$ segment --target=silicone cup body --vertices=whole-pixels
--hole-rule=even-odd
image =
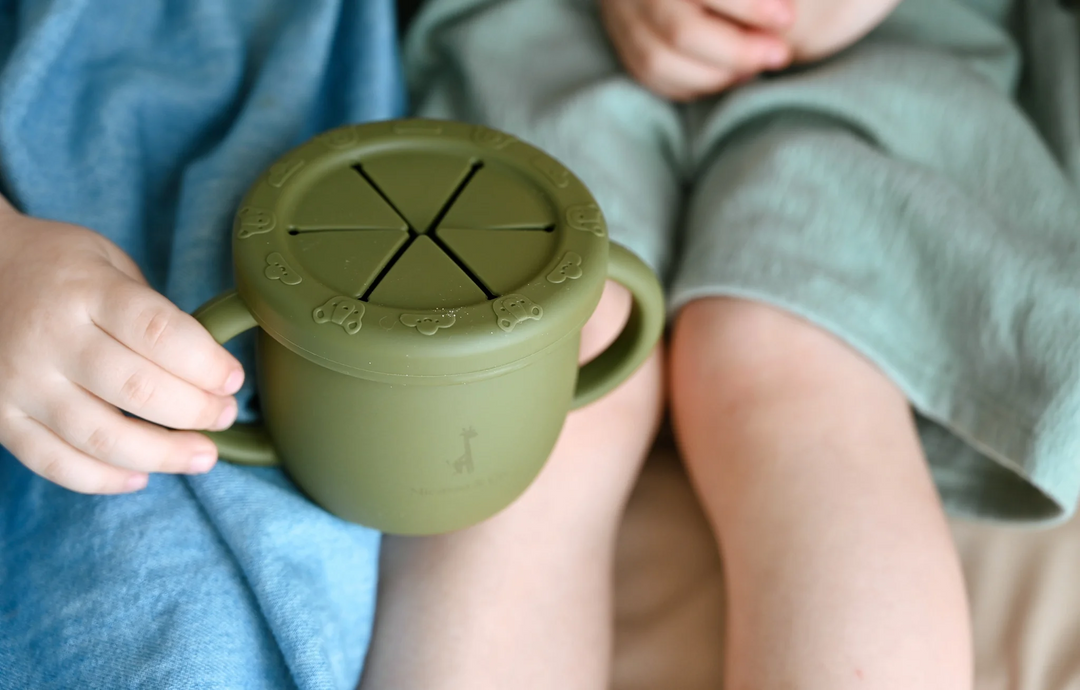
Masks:
[[[474,524],[498,512],[522,493],[540,471],[562,427],[573,393],[579,337],[569,337],[528,365],[498,375],[450,385],[391,384],[342,375],[298,356],[261,331],[259,337],[259,380],[263,413],[274,446],[286,462],[290,476],[314,501],[340,517],[396,534],[422,534],[448,531]]]
[[[663,294],[652,271],[626,249],[611,244],[609,255],[609,276],[629,288],[635,302],[624,330],[610,347],[578,373],[579,330],[533,357],[494,373],[485,371],[466,381],[433,377],[402,377],[399,383],[370,380],[333,371],[287,349],[260,328],[257,368],[266,428],[240,427],[208,434],[217,444],[222,458],[245,464],[280,464],[314,501],[339,517],[396,534],[430,534],[454,530],[479,522],[507,506],[528,487],[550,454],[569,410],[603,396],[635,371],[651,352],[662,331],[664,316]],[[257,324],[236,292],[215,298],[194,314],[220,343]],[[433,465],[449,480],[432,483]]]

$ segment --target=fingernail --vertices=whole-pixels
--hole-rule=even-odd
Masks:
[[[207,453],[201,453],[195,455],[191,460],[189,466],[190,473],[201,474],[208,472],[214,465],[216,461],[216,455]]]
[[[224,393],[228,395],[234,395],[240,388],[244,380],[244,374],[242,370],[234,370],[228,377],[223,388]]]
[[[124,487],[126,491],[137,491],[146,487],[148,482],[148,475],[142,474],[135,475],[129,476],[125,482]]]
[[[215,423],[211,428],[212,431],[220,431],[229,428],[235,420],[237,415],[237,406],[235,402],[231,402],[221,413]]]

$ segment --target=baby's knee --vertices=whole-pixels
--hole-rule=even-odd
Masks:
[[[649,357],[625,380],[604,396],[590,404],[572,412],[567,428],[580,428],[585,438],[585,445],[609,444],[627,442],[635,448],[640,442],[647,444],[659,422],[664,402],[663,381],[662,347],[658,345],[655,352]],[[632,304],[632,296],[624,286],[608,280],[598,306],[582,330],[579,360],[582,364],[593,360],[613,343],[626,325]]]
[[[671,387],[676,406],[695,406],[715,411],[717,407],[750,405],[756,402],[816,393],[842,382],[856,369],[874,370],[856,351],[818,326],[778,308],[749,300],[726,298],[707,298],[694,301],[683,308],[677,318],[671,345]]]
[[[594,358],[611,344],[621,331],[629,316],[632,299],[628,289],[615,282],[608,279],[599,303],[593,314],[582,329],[581,343],[579,359],[583,363]]]

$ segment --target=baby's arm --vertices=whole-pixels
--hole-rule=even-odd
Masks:
[[[721,92],[731,86],[764,71],[786,67],[793,62],[804,62],[831,55],[855,42],[883,20],[901,0],[599,0],[604,24],[621,60],[632,76],[656,93],[675,100],[687,101]]]
[[[177,429],[223,429],[237,416],[233,395],[244,380],[241,365],[192,318],[149,287],[133,261],[110,241],[85,228],[23,216],[0,198],[0,295],[5,296],[0,305],[0,442],[32,471],[72,490],[88,493],[118,493],[143,488],[149,472],[196,473],[208,471],[216,460],[215,445],[203,435],[189,431],[169,431],[157,423]],[[126,417],[121,410],[142,418]]]

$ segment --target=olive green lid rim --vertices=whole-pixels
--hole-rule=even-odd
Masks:
[[[563,345],[567,339],[578,337],[587,319],[561,337],[551,342],[542,348],[520,358],[489,368],[439,374],[394,373],[349,366],[323,357],[287,339],[267,324],[250,306],[245,299],[245,304],[259,328],[276,342],[292,352],[310,361],[340,373],[373,381],[388,382],[400,382],[406,380],[423,385],[424,382],[441,383],[460,381],[476,381],[501,375],[526,366],[534,360],[542,358]]]
[[[346,126],[320,135],[286,153],[253,184],[237,214],[233,237],[237,289],[262,328],[273,338],[300,355],[341,372],[388,380],[419,378],[444,381],[453,376],[473,378],[486,372],[501,372],[541,354],[584,326],[598,303],[608,271],[606,227],[596,202],[581,182],[546,153],[503,133],[486,127],[441,120],[399,120]],[[295,268],[287,264],[296,250],[286,241],[282,219],[273,231],[251,228],[244,209],[259,207],[276,210],[279,195],[307,171],[319,169],[335,156],[351,165],[372,150],[393,152],[400,143],[415,150],[454,150],[465,156],[481,156],[497,165],[508,165],[536,185],[554,204],[559,242],[543,269],[515,293],[452,309],[404,310],[375,303],[358,304],[363,320],[347,333],[340,328],[312,328],[312,309],[333,300],[357,298],[342,296],[315,276],[304,275],[302,281],[274,280],[268,283],[271,259],[285,261],[284,271]],[[519,297],[534,308],[542,304],[542,322],[533,316],[497,327],[500,300]],[[413,314],[440,317],[453,314],[455,327],[423,334],[398,324]],[[569,253],[580,262],[585,256],[581,278],[555,286],[548,275]],[[353,149],[339,147],[340,141],[352,141]],[[379,332],[397,329],[391,337]]]

